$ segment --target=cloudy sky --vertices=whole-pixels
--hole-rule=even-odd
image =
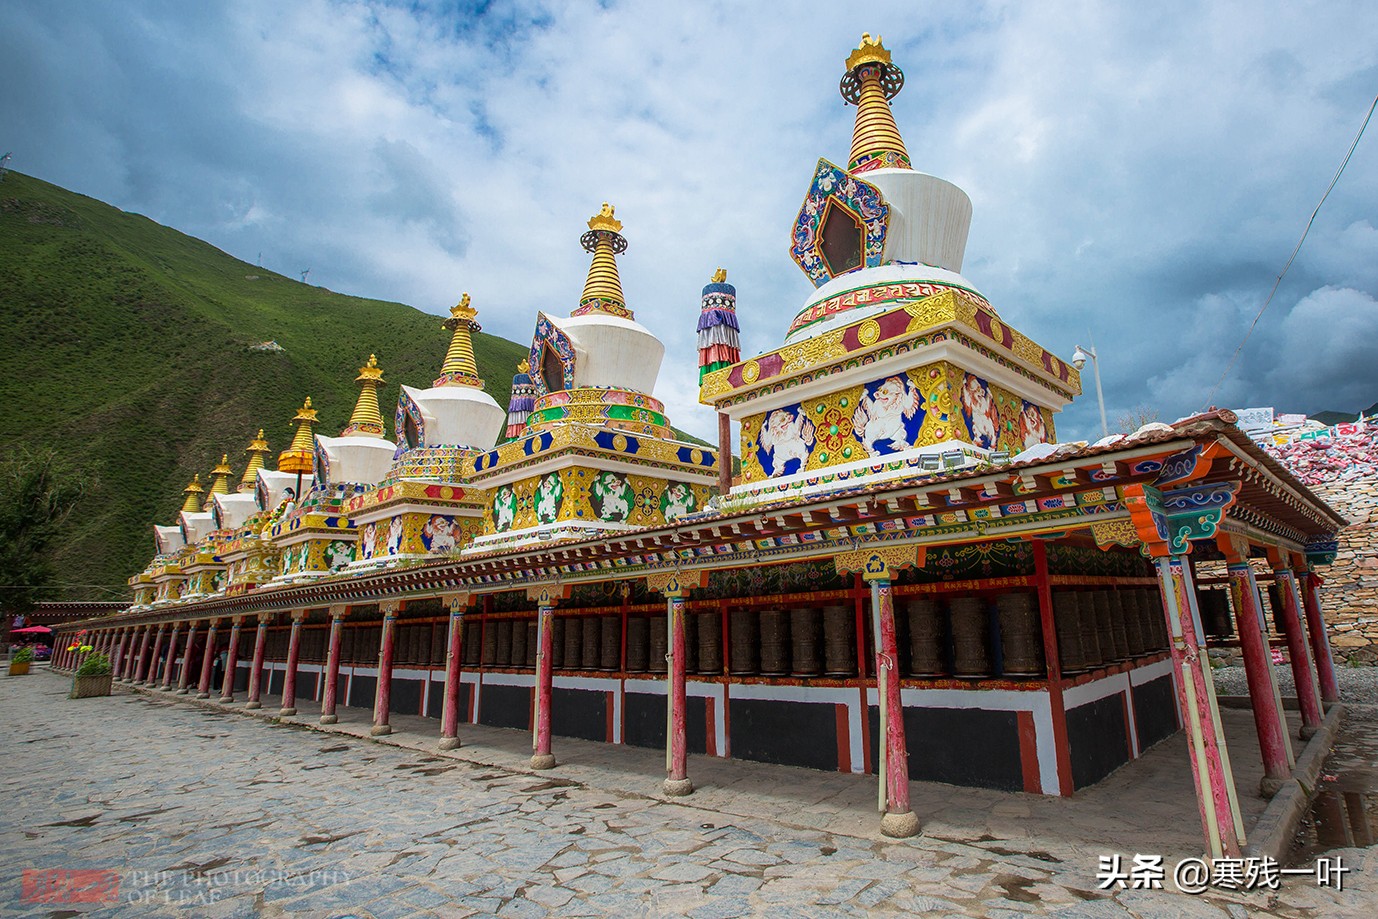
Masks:
[[[846,163],[854,111],[836,93],[844,59],[863,31],[881,34],[907,78],[893,109],[916,167],[962,185],[975,207],[964,272],[1014,326],[1060,355],[1093,341],[1101,357],[1109,421],[1142,404],[1170,420],[1205,406],[1275,405],[1286,411],[1355,410],[1378,400],[1378,125],[1365,137],[1231,375],[1210,395],[1378,93],[1378,6],[1370,2],[964,3],[800,3],[630,3],[90,2],[7,0],[0,8],[0,152],[13,151],[12,167],[148,216],[293,278],[309,266],[312,284],[441,312],[469,290],[487,331],[528,342],[537,308],[563,316],[576,305],[588,263],[577,239],[603,200],[614,202],[631,246],[619,262],[630,307],[668,346],[657,390],[679,427],[712,438],[712,414],[696,405],[694,333],[701,287],[720,264],[736,285],[746,352],[774,348],[812,287],[787,254],[790,227],[819,156]],[[1059,418],[1060,440],[1098,435],[1096,400],[1088,372],[1085,395]]]

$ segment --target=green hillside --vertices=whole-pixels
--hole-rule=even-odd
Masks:
[[[0,335],[6,357],[0,380],[0,443],[6,449],[53,446],[94,483],[74,517],[57,559],[63,584],[84,586],[60,591],[66,598],[105,599],[145,565],[153,551],[151,523],[173,523],[185,484],[198,472],[203,478],[225,452],[238,475],[245,465],[244,447],[261,426],[275,454],[289,445],[292,414],[308,394],[320,413],[319,433],[336,434],[347,421],[357,393],[353,378],[370,353],[376,353],[389,384],[379,395],[386,416],[396,401],[399,383],[426,387],[437,374],[449,339],[438,317],[401,304],[350,297],[314,287],[240,261],[198,239],[33,178],[10,171],[0,183]],[[512,374],[526,347],[482,333],[474,340],[480,373],[498,404],[507,405]],[[283,351],[254,351],[250,345],[275,340]]]

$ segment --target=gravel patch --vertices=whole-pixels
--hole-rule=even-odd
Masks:
[[[1353,667],[1338,665],[1335,670],[1342,703],[1353,705],[1378,706],[1378,666]],[[1242,665],[1217,668],[1212,670],[1218,695],[1246,695],[1248,691],[1245,670]],[[1279,665],[1273,667],[1282,696],[1296,696],[1290,665]]]

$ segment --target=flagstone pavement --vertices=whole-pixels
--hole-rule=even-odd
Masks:
[[[110,698],[67,700],[68,680],[39,667],[28,677],[0,677],[0,715],[4,725],[4,812],[0,819],[0,916],[403,917],[685,916],[706,919],[752,915],[821,917],[874,915],[1124,917],[1373,916],[1378,898],[1374,849],[1341,849],[1349,872],[1342,891],[1316,887],[1313,877],[1285,877],[1279,891],[1100,890],[1097,857],[1114,852],[1163,854],[1169,867],[1199,850],[1200,825],[1180,734],[1071,800],[913,783],[915,809],[925,824],[922,837],[897,842],[878,835],[875,779],[693,756],[689,771],[701,789],[683,801],[661,798],[662,753],[555,738],[560,767],[541,774],[525,769],[530,739],[526,733],[461,725],[465,746],[451,754],[435,752],[436,720],[394,718],[398,733],[375,743],[367,738],[369,712],[341,708],[341,725],[314,730],[314,708],[304,706],[296,728],[272,719],[277,700],[265,698],[261,717],[244,717],[241,708],[119,686]],[[1246,721],[1228,712],[1234,762],[1258,758]],[[1241,798],[1255,815],[1262,807],[1241,781]]]

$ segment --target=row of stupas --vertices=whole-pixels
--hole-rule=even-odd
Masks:
[[[176,526],[155,527],[158,556],[132,582],[139,605],[250,591],[455,557],[520,550],[632,528],[662,526],[686,515],[734,511],[1047,452],[1053,439],[1053,417],[1081,390],[1077,371],[1009,326],[961,272],[971,215],[971,201],[957,185],[914,170],[888,101],[903,87],[903,74],[880,41],[867,35],[847,60],[840,93],[858,109],[847,168],[820,159],[791,232],[791,255],[816,289],[795,316],[779,348],[744,360],[740,352],[735,290],[721,268],[703,290],[697,329],[701,401],[719,412],[719,450],[677,440],[654,390],[665,346],[633,317],[622,288],[616,260],[628,246],[610,204],[589,220],[580,243],[593,256],[582,293],[567,319],[539,313],[527,358],[519,366],[506,412],[485,390],[472,351],[477,314],[466,293],[443,324],[451,336],[440,374],[428,389],[402,386],[394,417],[395,442],[386,438],[378,398],[383,373],[373,356],[359,372],[360,395],[350,422],[337,438],[313,433],[316,417],[308,399],[294,419],[297,432],[273,470],[261,432],[249,447],[250,461],[236,491],[225,460],[211,472],[210,495],[194,480]],[[718,464],[729,457],[733,422],[740,428],[741,474],[734,482]]]

